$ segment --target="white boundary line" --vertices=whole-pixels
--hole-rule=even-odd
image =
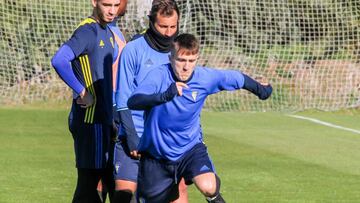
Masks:
[[[324,125],[330,127],[339,129],[352,132],[358,134],[360,134],[360,131],[359,130],[351,129],[353,128],[348,128],[337,125],[330,123],[326,122],[316,119],[308,117],[301,116],[295,115],[288,115],[288,116],[300,119],[306,120],[319,124]]]

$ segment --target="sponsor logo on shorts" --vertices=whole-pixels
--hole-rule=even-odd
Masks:
[[[120,166],[121,165],[115,165],[115,170],[117,174]]]
[[[200,171],[204,172],[202,171],[210,171],[210,168],[208,166],[204,165],[203,165],[200,170]]]

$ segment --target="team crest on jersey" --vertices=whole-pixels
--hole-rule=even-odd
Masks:
[[[112,45],[113,49],[114,47],[114,42],[113,37],[110,37],[110,41]]]
[[[106,45],[105,44],[103,40],[100,40],[99,46],[102,48]]]
[[[155,64],[150,60],[152,59],[148,59],[145,63],[146,66],[149,67]]]
[[[191,94],[194,101],[196,101],[198,93],[197,91],[193,91]]]

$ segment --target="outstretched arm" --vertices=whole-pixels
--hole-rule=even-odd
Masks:
[[[272,90],[272,86],[269,84],[262,84],[253,79],[245,74],[243,74],[244,78],[244,82],[243,89],[245,89],[249,91],[258,96],[259,99],[264,100],[265,100],[270,97],[271,94],[273,89]]]
[[[261,83],[253,79],[247,75],[239,71],[233,70],[220,70],[208,68],[204,68],[205,73],[203,74],[206,78],[203,80],[209,81],[210,86],[211,87],[207,88],[210,94],[216,93],[220,91],[226,90],[230,91],[240,89],[245,89],[249,91],[257,96],[262,100],[269,98],[272,92],[272,86],[267,83]]]

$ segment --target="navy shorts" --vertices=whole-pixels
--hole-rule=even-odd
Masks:
[[[136,183],[137,181],[138,174],[139,160],[131,158],[128,147],[126,143],[126,139],[121,139],[120,141],[116,142],[114,150],[114,174],[115,180],[124,180],[131,181]]]
[[[178,190],[178,185],[181,179],[184,178],[186,184],[189,185],[193,183],[192,180],[195,177],[204,173],[212,172],[215,173],[215,170],[213,164],[208,155],[207,148],[203,143],[199,143],[190,150],[184,154],[182,158],[176,162],[155,159],[148,155],[144,154],[141,158],[138,179],[138,190],[140,198],[145,200],[146,203],[167,202],[177,199],[179,191]]]
[[[76,161],[76,168],[93,169],[102,169],[108,167],[112,162],[113,146],[111,138],[113,130],[112,125],[102,124],[88,124],[78,120],[72,119],[71,114],[69,117],[69,129],[73,137],[74,141],[74,145]]]

